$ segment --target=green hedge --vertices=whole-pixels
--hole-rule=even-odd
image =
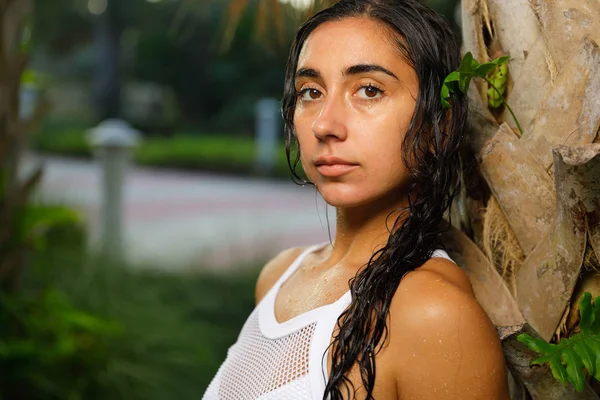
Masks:
[[[256,144],[252,138],[220,134],[181,134],[168,138],[160,138],[152,137],[144,139],[135,151],[135,162],[141,165],[232,173],[246,175],[255,175]],[[84,130],[78,129],[63,129],[42,132],[33,136],[31,142],[32,148],[48,153],[68,156],[91,157],[92,151],[86,140]],[[273,176],[289,179],[290,173],[282,144]]]
[[[199,399],[226,355],[226,350],[235,340],[245,320],[254,306],[254,287],[259,268],[241,267],[235,275],[198,274],[185,276],[168,273],[168,266],[161,266],[163,272],[152,272],[139,266],[109,263],[89,255],[81,245],[84,232],[78,225],[71,230],[63,228],[48,235],[48,246],[31,254],[19,292],[0,294],[0,363],[5,367],[0,377],[0,399],[114,399],[143,400]]]

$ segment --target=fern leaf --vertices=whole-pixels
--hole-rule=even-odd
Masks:
[[[562,352],[562,358],[566,366],[566,369],[569,380],[573,385],[577,391],[581,392],[583,390],[585,381],[585,377],[583,369],[584,365],[581,359],[578,355],[573,349],[573,347],[565,347]]]
[[[589,292],[585,292],[582,296],[580,302],[580,328],[582,333],[587,334],[591,333],[591,328],[595,321],[595,311],[593,306],[591,302],[591,295]]]
[[[569,381],[579,393],[583,390],[586,378],[584,370],[588,371],[589,375],[600,381],[600,297],[596,298],[592,304],[591,294],[586,292],[582,296],[580,302],[580,332],[568,338],[563,338],[556,344],[550,344],[539,338],[534,338],[526,334],[519,335],[517,339],[533,351],[543,355],[531,363],[541,365],[546,364],[550,366],[553,376],[565,386]]]
[[[596,332],[600,331],[600,296],[599,296],[594,299],[593,307],[593,311],[594,319],[590,326],[591,331]]]
[[[594,378],[599,381],[600,381],[600,357],[598,357],[598,354],[600,354],[600,341],[597,337],[595,340],[591,340],[586,342],[586,346],[591,349],[592,353],[596,355],[595,360],[595,371]]]
[[[527,334],[523,334],[518,336],[518,340],[523,343],[529,348],[534,351],[538,353],[547,354],[553,353],[556,346],[547,342],[540,338],[534,338]]]
[[[541,365],[548,363],[551,369],[551,371],[555,379],[556,379],[564,385],[568,384],[567,383],[568,377],[567,372],[563,365],[559,354],[555,353],[547,356],[543,356],[538,358],[532,362],[532,364]]]
[[[577,354],[580,358],[585,368],[589,373],[591,375],[595,375],[596,371],[596,367],[594,358],[592,355],[593,351],[584,341],[580,341],[573,344],[573,349]]]

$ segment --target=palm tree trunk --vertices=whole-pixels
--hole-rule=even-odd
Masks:
[[[492,197],[488,203],[497,201],[504,238],[513,237],[522,257],[512,260],[514,268],[508,272],[496,261],[506,259],[506,243],[496,242],[480,264],[470,261],[471,277],[480,301],[500,331],[507,330],[515,320],[520,320],[520,329],[509,329],[504,341],[505,354],[513,375],[523,383],[534,399],[584,399],[599,398],[588,385],[582,394],[555,381],[548,368],[531,368],[532,353],[514,339],[519,332],[528,332],[549,341],[556,335],[566,335],[565,321],[570,309],[576,309],[577,287],[583,287],[580,281],[582,268],[586,267],[586,253],[600,259],[600,144],[596,144],[600,121],[600,5],[594,0],[462,0],[464,51],[471,51],[477,59],[484,61],[505,54],[510,56],[510,74],[506,97],[524,129],[521,139],[514,133],[515,123],[503,113],[494,114],[487,109],[486,87],[482,82],[469,93],[474,110],[471,121],[471,151]],[[477,277],[491,268],[503,284],[489,291],[489,282]],[[456,253],[472,259],[479,247],[473,243],[456,247]],[[480,246],[492,233],[484,229],[473,236]],[[483,218],[472,212],[470,219]],[[510,300],[505,297],[508,289]]]

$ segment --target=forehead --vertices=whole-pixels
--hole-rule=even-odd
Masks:
[[[387,64],[390,69],[395,64],[405,63],[395,42],[399,39],[391,29],[380,22],[365,17],[350,17],[337,21],[330,21],[322,24],[311,33],[305,42],[299,56],[298,63],[298,68],[304,68],[309,67],[323,69],[330,67],[336,68],[365,63]]]

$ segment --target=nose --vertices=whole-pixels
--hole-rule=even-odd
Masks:
[[[341,140],[345,140],[347,136],[346,126],[344,122],[344,107],[342,99],[330,95],[326,98],[320,111],[313,123],[312,130],[315,137],[321,141],[325,141],[333,139]]]

